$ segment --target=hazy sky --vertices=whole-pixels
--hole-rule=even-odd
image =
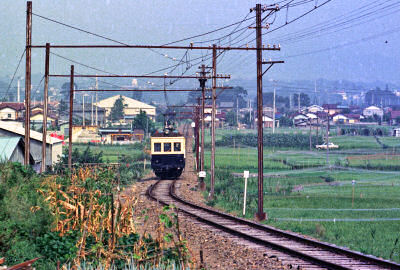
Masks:
[[[265,52],[263,58],[284,59],[286,64],[274,66],[265,79],[293,80],[322,78],[338,80],[343,79],[357,81],[384,81],[399,83],[400,58],[399,51],[400,1],[388,0],[331,0],[330,2],[295,22],[291,23],[272,33],[264,35],[264,43],[280,42],[282,48],[281,52]],[[130,44],[160,44],[203,33],[240,20],[253,17],[255,13],[247,14],[258,1],[232,0],[209,0],[195,1],[185,0],[165,1],[137,0],[33,0],[34,13],[94,32]],[[53,52],[86,64],[115,73],[141,74],[151,72],[178,63],[146,49],[130,49],[64,50],[58,49]],[[10,76],[14,71],[25,45],[25,21],[26,0],[2,0],[0,11],[0,76]],[[33,44],[107,44],[114,43],[33,16]],[[256,74],[255,52],[246,51],[242,52],[228,51],[219,61],[218,72],[232,74],[233,78],[254,79]],[[314,8],[315,3],[320,4],[327,0],[314,0],[307,4],[283,9],[267,20],[271,30]],[[242,45],[255,38],[255,30],[245,27],[256,20],[252,18],[243,24],[192,40],[196,42],[218,38],[244,27],[244,30],[229,36],[232,43],[250,35],[237,45]],[[51,73],[68,73],[71,63],[53,55],[51,55]],[[33,54],[32,73],[44,73],[44,50],[34,49]],[[300,39],[298,35],[287,40],[294,33],[301,33],[315,25],[321,27]],[[180,60],[186,51],[157,51]],[[192,59],[208,53],[190,51],[185,59]],[[76,64],[76,72],[81,73],[97,73]],[[174,70],[175,74],[183,73],[187,64]],[[22,76],[24,72],[24,59],[18,74]],[[198,63],[186,73],[191,74],[196,71]],[[183,41],[179,45],[188,45],[190,41]],[[270,4],[274,1],[262,1],[261,4]],[[340,21],[345,23],[338,26],[333,25]],[[229,43],[228,37],[222,43]],[[320,25],[327,21],[330,25]],[[393,30],[390,34],[380,35]],[[207,47],[213,42],[206,42]],[[332,47],[337,49],[324,50]]]

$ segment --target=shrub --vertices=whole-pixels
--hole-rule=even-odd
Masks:
[[[280,147],[303,148],[309,148],[309,135],[305,134],[284,134],[277,133],[273,134],[264,134],[263,138],[263,142],[264,146],[269,147]],[[217,146],[232,146],[234,139],[236,143],[253,147],[257,147],[258,144],[257,139],[257,135],[253,134],[235,134],[231,135],[224,135],[221,140],[217,142]],[[312,141],[313,145],[319,144],[323,142],[322,136],[318,136],[312,135]]]

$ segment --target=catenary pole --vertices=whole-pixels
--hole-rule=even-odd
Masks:
[[[205,120],[204,122],[205,114],[205,84],[207,80],[205,77],[206,73],[205,68],[206,68],[204,64],[201,67],[201,77],[199,80],[202,93],[201,114],[200,112],[201,122],[201,138],[200,157],[200,171],[204,171],[204,145],[205,127]]]
[[[70,94],[69,99],[70,103],[69,110],[69,143],[68,162],[68,167],[71,171],[72,167],[72,141],[73,117],[73,106],[74,86],[74,65],[71,65],[70,85]]]
[[[46,42],[45,66],[44,85],[44,92],[43,113],[42,134],[42,156],[41,171],[42,173],[46,171],[46,157],[47,135],[47,124],[48,102],[48,96],[49,68],[50,48],[50,44]]]
[[[25,147],[24,160],[25,166],[29,166],[30,156],[30,114],[31,92],[31,62],[32,28],[32,1],[27,1],[26,28],[26,52],[25,54],[26,58],[25,81],[25,139],[24,137],[25,143]]]
[[[262,83],[262,73],[263,75],[262,66],[262,25],[261,27],[262,17],[261,19],[262,11],[261,4],[256,4],[256,28],[257,64],[257,112],[258,140],[258,210],[256,214],[256,219],[260,221],[266,219],[266,214],[263,210],[263,114]]]
[[[95,112],[95,116],[96,126],[98,126],[98,92],[96,91],[96,101]],[[98,89],[98,79],[96,76],[96,89],[97,91]]]
[[[211,115],[212,113],[211,134],[211,161],[210,192],[210,198],[213,198],[214,194],[215,178],[215,134],[216,102],[216,69],[217,61],[216,63],[217,55],[216,45],[214,43],[212,53],[212,77],[213,75],[212,84],[212,110]]]

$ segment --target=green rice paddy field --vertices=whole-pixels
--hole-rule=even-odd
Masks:
[[[339,150],[331,150],[327,164],[326,151],[305,151],[281,149],[264,149],[264,209],[269,218],[266,223],[280,228],[308,235],[318,239],[370,254],[400,262],[400,160],[398,150],[394,152],[390,149],[383,149],[373,137],[353,136],[332,137],[332,141],[340,146]],[[242,217],[244,180],[240,177],[236,177],[231,173],[241,173],[245,170],[257,173],[257,148],[233,147],[216,148],[216,197],[209,204]],[[257,178],[250,178],[248,184],[246,218],[252,219],[257,209]],[[399,138],[382,137],[379,141],[392,147],[400,144]],[[210,164],[210,152],[206,152],[206,167]]]

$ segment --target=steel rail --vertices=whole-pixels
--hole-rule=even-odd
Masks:
[[[304,244],[349,257],[363,262],[367,262],[374,265],[390,269],[400,269],[400,264],[358,252],[350,250],[331,244],[307,238],[269,226],[260,224],[252,221],[237,217],[215,210],[200,206],[185,200],[176,195],[175,190],[175,186],[176,180],[170,185],[169,192],[169,196],[174,200],[189,207],[207,212],[214,215],[249,226],[251,228],[260,230]],[[226,227],[216,222],[202,217],[184,209],[178,209],[194,217],[198,220],[217,228],[255,243],[262,245],[267,246],[311,263],[330,269],[353,269],[348,267],[341,265],[294,250],[289,247],[270,242],[244,233],[234,229]],[[152,199],[165,204],[169,204],[158,198],[153,193],[154,189],[159,185],[160,181],[159,181],[147,190],[147,195]]]

